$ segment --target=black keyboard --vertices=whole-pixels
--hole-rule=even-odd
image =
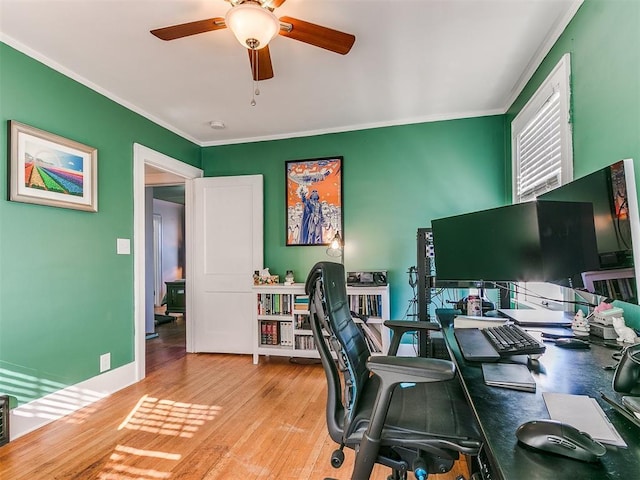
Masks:
[[[505,324],[503,325],[489,327],[482,329],[483,333],[497,352],[501,357],[524,354],[542,354],[547,348],[518,326],[511,324]]]

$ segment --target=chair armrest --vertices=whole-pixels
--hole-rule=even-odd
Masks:
[[[453,379],[455,374],[455,367],[452,362],[439,359],[416,357],[403,357],[376,356],[368,358],[367,368],[381,380],[367,430],[363,436],[363,440],[360,444],[360,452],[367,451],[369,443],[376,448],[381,444],[382,429],[384,428],[394,390],[402,383],[413,383],[436,382]],[[352,478],[365,478],[357,475]]]
[[[385,326],[393,330],[404,331],[418,330],[422,330],[437,331],[442,329],[438,322],[418,321],[393,320],[387,320],[383,322]]]
[[[388,351],[388,355],[395,356],[398,351],[401,339],[404,333],[412,331],[418,331],[425,332],[436,331],[441,329],[440,325],[436,322],[418,321],[409,321],[387,320],[383,322],[386,327],[390,328],[393,332],[391,343]]]
[[[384,384],[388,387],[401,383],[416,383],[435,382],[453,379],[455,372],[455,367],[453,363],[447,360],[429,358],[411,357],[373,356],[367,362],[367,366],[371,371],[382,379]]]

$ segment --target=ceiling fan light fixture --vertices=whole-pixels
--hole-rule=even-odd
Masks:
[[[253,2],[246,2],[233,7],[228,11],[225,17],[225,22],[228,28],[230,28],[242,46],[255,50],[265,47],[277,34],[280,28],[280,24],[278,18],[270,11]]]

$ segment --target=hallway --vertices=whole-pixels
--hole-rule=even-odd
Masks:
[[[176,316],[172,322],[158,324],[155,328],[157,337],[146,340],[146,376],[157,370],[169,365],[172,362],[185,356],[186,354],[186,324],[184,316]]]

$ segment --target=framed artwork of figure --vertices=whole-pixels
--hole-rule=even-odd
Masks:
[[[342,171],[343,157],[328,157],[304,160],[294,160],[286,162],[286,246],[315,245],[328,245],[338,232],[344,240],[343,228],[342,201]]]

